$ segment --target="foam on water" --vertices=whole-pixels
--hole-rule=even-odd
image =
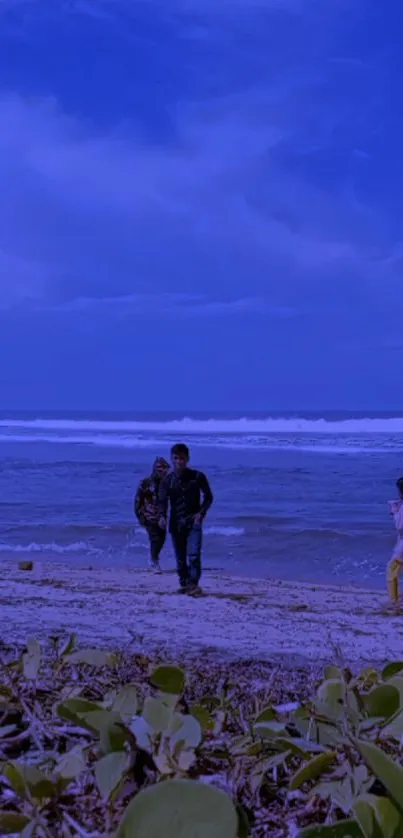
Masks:
[[[187,417],[164,421],[147,421],[143,420],[121,421],[62,419],[0,419],[0,427],[55,431],[91,432],[136,433],[201,434],[297,434],[301,433],[316,434],[396,434],[403,435],[403,417],[377,418],[348,418],[340,420],[312,419],[293,417],[270,417],[259,419],[244,417],[240,418],[218,419],[213,417],[209,419],[196,419]]]
[[[221,526],[206,526],[204,531],[206,535],[214,535],[226,537],[237,536],[241,536],[245,534],[245,530],[243,527]]]
[[[61,554],[78,552],[79,553],[88,552],[88,545],[84,542],[78,542],[62,545],[56,543],[42,544],[33,542],[26,545],[21,545],[9,544],[1,542],[0,545],[0,553],[37,553],[41,552]]]
[[[348,418],[339,420],[296,418],[275,418],[257,419],[244,417],[236,419],[197,419],[187,418],[163,421],[120,421],[57,419],[0,419],[0,443],[43,443],[137,450],[167,447],[179,439],[190,439],[193,447],[207,446],[211,448],[302,451],[326,454],[372,454],[397,453],[403,451],[403,417],[387,418]]]

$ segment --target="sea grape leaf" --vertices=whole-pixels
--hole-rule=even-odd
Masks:
[[[357,821],[352,819],[344,820],[332,825],[318,825],[310,826],[302,830],[297,834],[297,838],[363,838],[363,833]]]
[[[68,780],[76,779],[86,767],[86,762],[83,751],[81,747],[73,748],[62,756],[57,763],[56,770],[57,774],[62,778]]]
[[[150,684],[162,692],[177,696],[182,693],[185,685],[185,674],[183,670],[175,666],[161,665],[154,669],[150,676]]]
[[[201,705],[194,705],[190,708],[190,712],[192,716],[197,719],[203,731],[212,731],[214,727],[214,720],[207,709]]]
[[[123,750],[128,737],[127,730],[121,720],[120,714],[110,711],[105,711],[105,715],[99,714],[97,724],[99,731],[99,738],[101,750],[105,754]],[[93,723],[90,717],[89,722]]]
[[[372,743],[356,740],[356,747],[372,772],[382,784],[402,812],[403,810],[403,768],[395,762],[378,747]]]
[[[388,719],[398,711],[400,704],[400,695],[398,689],[389,682],[388,684],[382,684],[374,688],[363,697],[365,708],[369,716]]]
[[[335,760],[337,756],[336,752],[329,751],[318,754],[301,767],[292,777],[289,786],[291,791],[297,790],[305,783],[316,779],[324,773],[327,769]]]
[[[150,751],[152,747],[152,738],[154,734],[154,731],[142,716],[136,716],[131,720],[129,729],[135,737],[138,747],[146,751]]]
[[[22,799],[26,797],[26,782],[22,771],[22,767],[16,762],[9,762],[3,767],[2,771],[13,791]]]
[[[343,717],[345,710],[346,688],[344,681],[337,679],[327,679],[319,687],[317,691],[317,709],[326,717],[336,721]]]
[[[393,677],[403,670],[403,661],[395,661],[397,662],[392,662],[386,665],[382,671],[382,680],[387,681],[392,677]]]
[[[381,739],[392,738],[400,742],[403,736],[403,711],[400,711],[395,717],[389,720],[387,724],[382,730],[380,734]]]
[[[379,797],[371,794],[367,794],[359,797],[354,806],[354,812],[364,834],[365,838],[399,838],[403,833],[403,820],[402,816],[389,799],[385,797]]]
[[[325,705],[343,702],[346,694],[346,687],[344,681],[339,678],[331,678],[323,681],[318,688],[317,693],[319,700]]]
[[[396,675],[388,679],[388,685],[395,687],[398,691],[400,696],[400,706],[402,706],[403,704],[403,679],[402,675]]]
[[[343,673],[340,668],[333,665],[329,665],[324,668],[324,680],[336,680],[343,681]]]
[[[126,772],[130,764],[128,755],[123,751],[116,751],[101,758],[95,765],[95,775],[98,788],[101,794],[104,798],[108,799],[120,783]]]
[[[113,711],[119,713],[124,721],[130,721],[131,718],[136,715],[138,707],[138,703],[137,688],[133,685],[128,684],[118,694],[115,699],[112,706]]]
[[[96,703],[80,698],[70,698],[57,705],[57,713],[59,717],[75,725],[80,726],[85,729],[94,731],[94,728],[86,721],[86,715],[98,711],[102,711],[102,707]]]
[[[195,762],[196,758],[195,752],[191,749],[187,748],[183,748],[175,758],[176,763],[181,772],[185,772],[189,771],[189,770]]]
[[[33,797],[41,801],[50,798],[54,795],[56,790],[54,782],[41,771],[34,766],[28,765],[24,765],[23,770],[23,774],[27,785],[32,796]]]
[[[276,721],[276,713],[272,706],[268,706],[261,711],[256,718],[254,724],[259,724],[265,722],[272,721]]]
[[[248,816],[245,810],[241,804],[238,804],[236,808],[238,819],[238,827],[237,838],[248,838],[250,832],[249,825],[249,821]]]
[[[274,739],[273,746],[282,750],[290,750],[295,755],[307,760],[312,753],[323,753],[325,750],[323,746],[305,740],[301,738],[289,737],[279,737]]]
[[[253,727],[255,734],[260,737],[266,739],[266,738],[287,737],[288,735],[287,730],[283,723],[275,721],[266,721],[268,722],[255,723]]]
[[[142,715],[147,724],[151,727],[155,734],[166,732],[169,732],[173,717],[173,712],[165,703],[158,699],[148,697],[144,703],[143,711]]]
[[[20,834],[25,827],[30,823],[30,818],[23,814],[13,812],[9,812],[2,810],[0,813],[0,835],[13,835]]]
[[[91,729],[99,733],[104,729],[106,725],[119,724],[123,724],[119,713],[101,708],[93,710],[79,714],[88,725],[91,726]]]
[[[373,779],[368,773],[366,765],[361,764],[352,768],[344,763],[344,767],[336,773],[327,781],[320,782],[312,789],[312,795],[319,797],[324,800],[331,799],[334,804],[343,811],[346,816],[350,814],[356,801],[362,794],[366,794],[373,783]]]
[[[180,718],[180,726],[170,737],[171,748],[174,749],[182,744],[187,748],[197,748],[202,740],[202,731],[199,722],[191,715],[185,715]]]
[[[23,799],[26,795],[26,790],[29,789],[30,794],[35,798],[39,800],[50,798],[55,794],[55,785],[45,774],[34,766],[26,763],[16,762],[10,762],[5,765],[3,772],[4,775],[15,792]]]
[[[238,817],[236,809],[230,797],[225,793],[209,785],[189,780],[167,780],[142,791],[134,797],[127,807],[117,833],[117,838],[181,838],[237,838],[238,826]]]

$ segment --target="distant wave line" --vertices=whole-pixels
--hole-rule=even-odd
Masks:
[[[284,432],[283,439],[269,434],[265,437],[249,435],[226,435],[194,436],[191,441],[191,446],[239,450],[294,451],[302,451],[320,454],[376,454],[399,453],[403,450],[403,439],[385,440],[384,445],[379,445],[379,436],[374,435],[373,439],[378,441],[378,444],[369,445],[367,437],[363,437],[367,444],[358,444],[357,435],[349,442],[344,435],[343,444],[340,444],[340,436],[333,441],[327,436],[325,444],[315,441],[326,437],[303,435],[296,441],[287,439]],[[83,445],[103,448],[140,449],[156,449],[169,448],[176,439],[174,435],[170,436],[156,435],[148,437],[128,436],[121,436],[117,434],[70,434],[22,433],[0,433],[0,443],[7,444],[13,443],[22,444],[46,443],[63,445]],[[187,439],[185,433],[182,438]]]
[[[115,433],[171,433],[184,435],[215,434],[365,434],[394,434],[403,435],[403,417],[385,418],[353,418],[334,421],[324,419],[278,418],[253,419],[246,417],[235,419],[219,419],[213,418],[202,420],[185,417],[181,419],[162,421],[107,421],[103,420],[37,419],[28,420],[11,418],[0,420],[0,427],[6,429],[57,431]]]

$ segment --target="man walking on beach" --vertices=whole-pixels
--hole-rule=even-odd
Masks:
[[[171,454],[173,468],[160,483],[158,501],[160,517],[159,524],[161,528],[166,528],[168,507],[170,503],[170,517],[169,528],[175,553],[181,592],[196,596],[202,594],[199,584],[201,573],[202,523],[213,501],[213,496],[207,478],[203,472],[188,467],[190,456],[188,447],[181,442],[172,447]]]
[[[161,481],[169,470],[169,464],[164,458],[158,457],[154,463],[151,476],[142,480],[139,485],[135,496],[134,505],[134,512],[141,526],[145,528],[148,534],[150,549],[150,566],[156,573],[161,573],[159,558],[166,539],[166,527],[160,527],[159,523],[158,494]]]

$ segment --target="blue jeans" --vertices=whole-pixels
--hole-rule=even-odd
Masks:
[[[192,526],[172,531],[171,536],[176,559],[177,571],[181,587],[185,587],[188,585],[197,586],[200,580],[201,574],[202,525],[198,524],[193,524]]]

